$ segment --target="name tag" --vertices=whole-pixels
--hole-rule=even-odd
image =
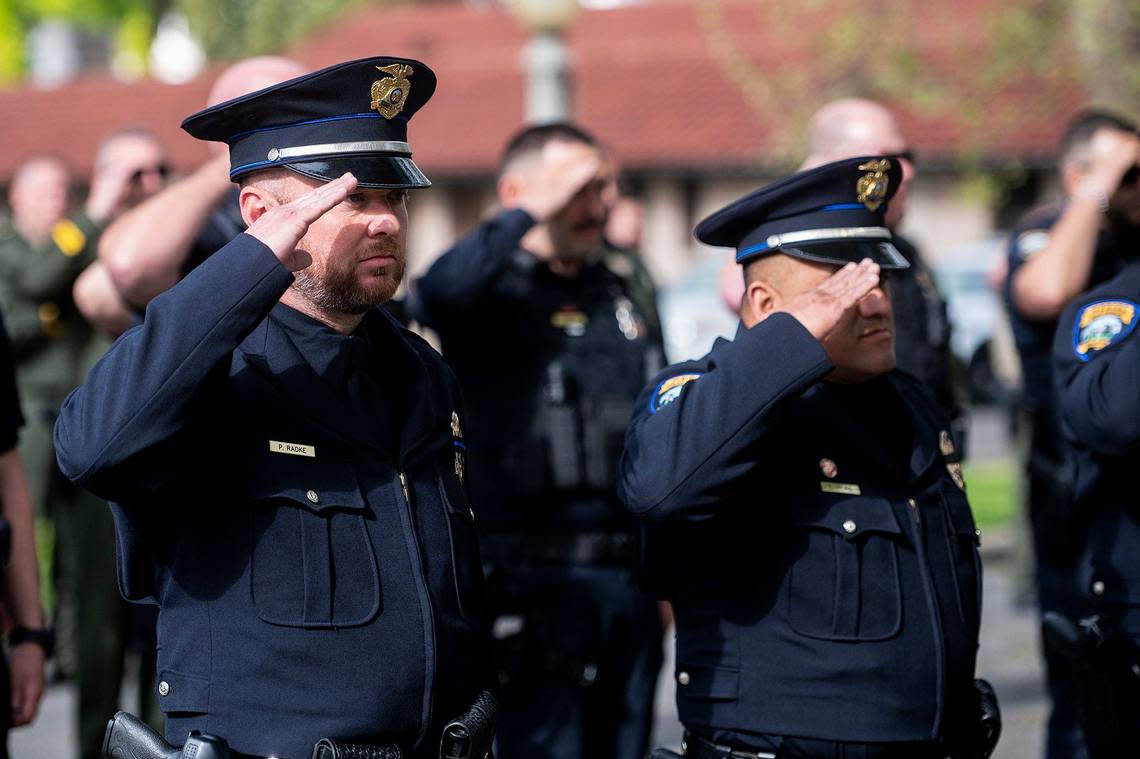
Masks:
[[[311,446],[271,440],[269,442],[269,448],[271,452],[285,454],[309,457],[315,458],[315,447]]]
[[[821,490],[826,493],[832,493],[850,495],[860,495],[861,491],[860,486],[856,484],[833,482],[821,481],[820,486]]]

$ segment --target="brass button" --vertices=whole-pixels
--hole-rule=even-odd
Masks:
[[[1098,580],[1093,582],[1092,587],[1092,592],[1096,595],[1101,596],[1105,591],[1105,582]]]
[[[689,673],[683,671],[678,673],[677,678],[678,683],[683,686],[690,684],[691,680]]]
[[[306,494],[307,499],[311,502],[315,504],[319,502],[319,497],[317,493],[313,490],[308,490]]]
[[[852,520],[848,519],[842,523],[843,530],[849,534],[856,532],[857,527],[856,523]]]
[[[158,685],[158,692],[160,696],[167,696],[170,692],[170,684],[166,681],[161,681]]]

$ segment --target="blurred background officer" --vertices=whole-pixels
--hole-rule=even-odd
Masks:
[[[387,756],[397,746],[408,759],[439,759],[442,726],[468,708],[492,678],[479,560],[466,492],[458,385],[435,351],[374,307],[393,295],[404,273],[407,230],[406,191],[430,185],[411,158],[406,123],[435,92],[435,74],[417,60],[369,58],[330,67],[194,114],[182,123],[192,137],[229,143],[231,178],[241,185],[239,201],[248,228],[148,307],[142,325],[125,332],[65,403],[54,433],[63,472],[114,503],[121,589],[128,599],[160,606],[158,695],[170,741],[182,742],[192,729],[215,732],[242,755],[303,759],[321,738],[364,744],[363,753]]]
[[[1094,759],[1134,756],[1140,739],[1140,574],[1140,512],[1136,496],[1136,473],[1140,464],[1140,340],[1134,331],[1140,312],[1140,252],[1133,248],[1130,260],[1116,277],[1078,297],[1060,317],[1053,348],[1053,364],[1059,388],[1058,413],[1062,433],[1071,447],[1075,464],[1073,509],[1090,523],[1087,540],[1092,573],[1086,588],[1096,615],[1054,641],[1054,655],[1067,654],[1075,659],[1076,690],[1089,754]],[[1057,625],[1056,619],[1049,619],[1046,628]]]
[[[35,716],[44,687],[44,663],[52,649],[52,635],[45,627],[45,619],[40,600],[33,522],[34,509],[17,444],[18,432],[23,423],[8,336],[0,317],[0,500],[3,518],[0,533],[0,560],[6,564],[0,609],[8,627],[8,656],[0,658],[0,759],[8,759],[7,734],[9,727],[18,727],[30,723]]]
[[[224,144],[210,144],[215,157],[190,175],[175,182],[118,218],[107,228],[99,242],[99,260],[109,274],[115,290],[106,290],[107,297],[116,298],[115,291],[130,308],[140,313],[152,298],[175,284],[187,273],[245,229],[238,204],[238,190],[229,178],[229,161]],[[240,61],[227,68],[216,80],[208,96],[208,107],[304,74],[307,70],[297,62],[276,56],[261,56]]]
[[[413,316],[439,333],[444,356],[460,378],[470,419],[465,439],[470,449],[473,489],[496,626],[504,701],[496,752],[504,759],[523,757],[636,759],[645,756],[652,716],[654,686],[661,661],[661,627],[654,601],[637,590],[634,574],[636,543],[632,520],[622,512],[614,491],[616,467],[633,400],[642,384],[661,363],[661,336],[650,331],[646,303],[611,266],[602,238],[614,187],[605,156],[595,138],[575,125],[560,123],[525,128],[508,142],[501,163],[498,193],[504,209],[443,255],[413,287]]]
[[[951,424],[951,431],[961,455],[965,456],[967,418],[962,403],[962,392],[955,382],[950,341],[951,331],[946,304],[937,287],[930,269],[915,245],[898,232],[906,213],[909,187],[915,176],[914,160],[902,131],[890,111],[876,102],[860,99],[842,99],[825,104],[811,118],[808,135],[809,155],[801,168],[810,168],[836,160],[864,155],[898,155],[902,174],[901,183],[886,212],[885,224],[892,232],[892,243],[911,266],[892,275],[890,283],[891,304],[895,319],[896,367],[912,374],[930,389]]]
[[[1087,526],[1087,514],[1071,508],[1072,471],[1058,430],[1050,352],[1059,314],[1076,294],[1113,276],[1140,247],[1140,142],[1134,124],[1107,112],[1087,111],[1077,115],[1067,127],[1060,146],[1059,169],[1067,198],[1062,206],[1035,210],[1016,228],[1011,239],[1005,295],[1024,378],[1023,404],[1027,439],[1024,492],[1033,537],[1038,610],[1079,618],[1084,607],[1078,577]],[[1046,670],[1053,708],[1048,725],[1047,758],[1081,758],[1085,754],[1075,713],[1072,675],[1065,660],[1045,650]]]
[[[114,581],[114,535],[111,517],[101,502],[74,486],[58,473],[50,431],[64,397],[79,383],[88,366],[107,344],[93,339],[92,330],[77,310],[70,294],[77,278],[92,261],[99,231],[112,217],[161,188],[166,171],[164,148],[150,132],[128,128],[105,137],[96,154],[91,188],[83,213],[68,217],[70,174],[64,166],[53,158],[30,159],[17,174],[10,189],[11,226],[0,234],[0,307],[11,327],[13,351],[27,425],[19,446],[27,468],[33,502],[55,527],[54,572],[63,670],[75,677],[78,688],[77,711],[82,759],[99,756],[105,720],[118,708],[125,649],[134,629],[134,616],[118,596]],[[143,647],[142,682],[153,680],[153,637]],[[150,687],[140,689],[145,704]],[[151,698],[151,718],[156,719]]]
[[[989,756],[980,728],[980,702],[973,678],[980,616],[978,541],[956,450],[945,418],[921,382],[894,369],[894,321],[881,275],[909,265],[891,244],[884,213],[903,176],[896,158],[861,158],[832,163],[794,175],[737,201],[699,223],[695,236],[707,244],[735,247],[747,281],[741,324],[733,341],[717,340],[708,356],[665,369],[646,387],[635,406],[622,461],[619,492],[629,511],[650,525],[646,539],[647,577],[673,604],[677,629],[677,700],[689,757],[853,757],[910,759]]]

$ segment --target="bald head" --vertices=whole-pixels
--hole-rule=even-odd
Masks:
[[[811,119],[808,132],[808,154],[800,170],[805,170],[838,160],[861,156],[898,154],[907,151],[907,142],[891,112],[879,103],[864,99],[849,98],[830,102],[819,109]],[[907,188],[914,174],[914,168],[908,160],[902,159],[903,175],[901,185],[888,207],[886,218],[887,226],[893,228],[900,223],[905,213],[907,198]]]
[[[907,148],[906,141],[893,115],[881,104],[866,99],[843,99],[830,102],[818,110],[811,119],[808,135],[809,160],[813,166],[837,160],[863,155],[878,155],[902,152]]]
[[[207,105],[212,106],[305,74],[308,70],[298,62],[280,56],[259,56],[242,60],[230,66],[218,77],[209,93]]]
[[[53,156],[38,156],[25,161],[14,173],[9,189],[9,201],[13,223],[22,236],[30,242],[38,244],[46,239],[55,223],[67,213],[71,176],[68,167],[59,159]]]

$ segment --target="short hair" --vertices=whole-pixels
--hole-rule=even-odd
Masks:
[[[600,149],[602,145],[594,136],[583,128],[570,122],[560,121],[525,127],[513,135],[504,148],[499,164],[499,176],[505,174],[509,167],[522,157],[538,153],[550,142],[558,141],[578,143]]]
[[[1113,129],[1134,134],[1138,131],[1135,123],[1119,114],[1104,109],[1085,109],[1074,116],[1069,122],[1063,134],[1059,148],[1059,162],[1064,163],[1081,161],[1085,158],[1079,154],[1087,147],[1097,132],[1103,129]]]

